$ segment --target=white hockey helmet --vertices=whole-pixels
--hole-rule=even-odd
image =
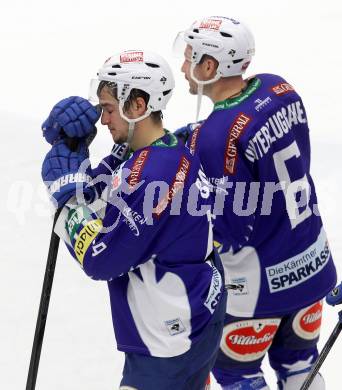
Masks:
[[[164,110],[171,96],[175,85],[174,78],[171,69],[165,60],[159,55],[149,51],[141,50],[129,50],[114,55],[106,60],[98,72],[98,78],[91,80],[89,100],[98,102],[99,87],[101,82],[106,81],[113,84],[117,90],[117,96],[119,103],[119,110],[121,117],[129,123],[128,144],[132,140],[135,123],[144,119],[154,112]],[[124,105],[130,95],[131,89],[139,89],[149,94],[149,99],[146,112],[141,116],[135,119],[128,118],[124,112]]]
[[[217,77],[228,77],[243,74],[246,70],[255,52],[255,47],[253,35],[245,25],[235,19],[219,16],[210,16],[202,19],[193,23],[190,28],[183,32],[183,40],[192,47],[192,55],[191,62],[197,64],[199,63],[203,55],[207,54],[215,58],[218,62]]]
[[[114,55],[106,60],[102,67],[98,70],[98,79],[92,81],[90,96],[90,100],[98,99],[97,94],[99,85],[101,81],[106,81],[114,83],[117,88],[117,95],[120,106],[124,104],[128,98],[132,89],[139,89],[149,94],[148,109],[149,113],[165,109],[166,106],[172,94],[172,91],[175,85],[174,78],[171,69],[165,60],[159,55],[149,51],[139,50],[129,50]]]

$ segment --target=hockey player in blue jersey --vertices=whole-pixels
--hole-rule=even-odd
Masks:
[[[198,156],[216,197],[214,213],[214,238],[219,249],[225,270],[228,290],[227,312],[220,350],[213,372],[223,389],[268,389],[261,370],[261,362],[267,352],[272,366],[278,376],[278,389],[298,390],[316,358],[322,311],[322,299],[336,284],[336,273],[326,236],[318,210],[314,186],[310,173],[310,148],[307,116],[300,96],[286,80],[274,74],[259,74],[246,79],[242,77],[254,54],[254,39],[248,28],[238,21],[230,18],[213,16],[198,21],[176,38],[184,42],[184,61],[181,69],[189,83],[190,94],[198,94],[198,115],[202,94],[210,98],[214,105],[212,113],[202,124],[185,126],[176,132],[179,137],[186,141],[191,153]],[[323,379],[319,374],[309,389],[320,390],[325,389]]]
[[[125,364],[120,388],[145,390],[204,389],[207,377],[215,361],[221,337],[226,303],[222,266],[219,257],[213,249],[212,228],[210,217],[211,197],[201,174],[199,161],[174,135],[163,128],[161,111],[165,108],[174,87],[173,75],[167,63],[159,55],[141,50],[123,52],[108,59],[99,71],[97,79],[92,81],[92,93],[102,109],[101,123],[108,127],[114,141],[119,145],[129,144],[129,150],[115,148],[114,152],[103,160],[97,169],[92,170],[87,163],[88,154],[85,140],[92,132],[98,116],[94,107],[87,100],[77,97],[64,99],[56,105],[43,126],[45,138],[54,145],[43,162],[42,176],[56,205],[63,208],[56,229],[67,245],[70,252],[87,275],[96,280],[108,281],[113,323],[118,349],[125,353]],[[82,137],[77,151],[69,150],[62,131],[67,135]]]

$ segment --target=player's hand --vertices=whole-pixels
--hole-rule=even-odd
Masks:
[[[74,195],[81,196],[87,200],[91,201],[95,196],[95,189],[89,184],[92,179],[90,175],[91,171],[88,159],[89,155],[88,149],[85,140],[81,141],[77,151],[71,151],[67,145],[66,140],[60,140],[55,143],[44,159],[42,167],[42,178],[47,188],[55,207],[61,207]]]
[[[184,142],[184,144],[186,143],[191,133],[197,128],[204,122],[204,120],[200,120],[200,121],[194,123],[190,123],[174,131],[174,134],[176,137]]]
[[[60,101],[53,107],[47,119],[42,123],[43,137],[52,145],[62,137],[63,131],[68,137],[73,138],[73,137],[82,138],[87,136],[94,131],[95,124],[100,117],[101,113],[99,106],[94,106],[87,100],[81,97],[75,96],[71,96]]]

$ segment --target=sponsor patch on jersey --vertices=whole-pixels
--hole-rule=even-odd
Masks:
[[[184,156],[182,156],[181,160],[174,179],[172,184],[169,190],[164,197],[160,200],[158,204],[153,210],[153,214],[159,217],[179,190],[183,189],[184,183],[188,175],[190,167],[190,161]]]
[[[201,126],[198,126],[193,132],[191,136],[190,144],[189,146],[190,152],[193,156],[195,153],[195,151],[198,137]]]
[[[115,191],[119,189],[119,188],[122,184],[122,178],[123,164],[120,165],[120,166],[116,168],[114,172],[112,174],[112,189],[110,190]]]
[[[290,258],[282,262],[266,268],[265,270],[267,277],[270,292],[274,293],[295,287],[298,285],[307,281],[318,274],[327,265],[330,255],[330,251],[326,235],[323,229],[322,229],[316,241],[305,250],[297,255]]]
[[[212,18],[201,21],[199,28],[199,29],[210,30],[219,30],[220,27],[222,23],[222,20],[215,19],[211,19]]]
[[[249,293],[248,287],[247,278],[243,277],[238,277],[240,278],[233,278],[229,280],[229,285],[228,283],[227,287],[229,290],[229,294],[236,295],[234,296],[248,295]]]
[[[262,100],[263,99],[257,99],[253,102],[257,105],[255,105],[255,110],[259,112],[260,111],[264,108],[270,103],[271,103],[272,99],[271,100],[270,96],[267,96],[266,98]]]
[[[182,322],[179,318],[175,318],[177,319],[169,320],[164,322],[168,330],[170,335],[173,336],[181,333],[185,331],[185,328]]]
[[[139,62],[143,62],[144,60],[143,52],[141,51],[132,51],[128,52],[125,52],[120,55],[120,63],[128,63]]]
[[[120,186],[122,182],[121,177],[121,175],[117,175],[119,174],[115,175],[112,181],[112,188],[114,191],[118,189]]]
[[[316,303],[299,311],[294,318],[292,325],[294,331],[296,335],[306,340],[313,340],[319,336],[322,318],[323,300]]]
[[[280,83],[272,87],[271,88],[271,89],[276,95],[281,96],[287,93],[295,91],[294,90],[294,89],[290,84],[285,82],[286,83]]]
[[[147,160],[149,154],[149,150],[142,150],[139,154],[134,161],[132,166],[131,171],[127,179],[127,181],[128,185],[132,188],[137,184],[140,182],[141,175],[143,170],[143,168]]]
[[[101,219],[97,219],[92,221],[88,222],[78,235],[74,245],[74,248],[76,256],[81,265],[83,265],[84,258],[85,254],[92,242],[96,237],[102,229],[103,225]]]
[[[277,318],[273,318],[271,319],[250,319],[236,322],[229,324],[224,327],[220,347],[223,352],[232,359],[241,362],[248,362],[257,360],[263,357],[272,344],[274,337],[278,329],[281,319]]]
[[[224,173],[234,175],[236,172],[236,165],[238,157],[237,148],[237,142],[243,133],[246,127],[252,118],[243,113],[240,113],[234,120],[227,134],[229,134],[225,151],[224,166]]]

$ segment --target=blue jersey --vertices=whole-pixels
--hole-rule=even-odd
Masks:
[[[212,317],[224,287],[221,276],[219,256],[213,253],[212,227],[210,221],[210,197],[202,190],[199,161],[170,133],[149,146],[134,152],[124,161],[112,153],[93,171],[95,184],[101,197],[92,203],[64,209],[61,217],[65,222],[70,241],[66,240],[70,251],[90,278],[108,281],[114,329],[119,350],[160,357],[168,357],[183,354],[198,340]],[[191,212],[188,201],[191,197],[196,207]]]
[[[248,80],[248,87],[240,96],[215,103],[213,111],[204,123],[192,132],[187,141],[191,153],[199,156],[212,191],[216,197],[214,211],[214,238],[217,242],[225,269],[228,288],[227,312],[235,316],[282,315],[313,303],[326,295],[336,284],[336,274],[325,232],[319,215],[315,190],[310,173],[310,150],[308,122],[303,102],[292,86],[279,76],[268,74],[261,74]]]

